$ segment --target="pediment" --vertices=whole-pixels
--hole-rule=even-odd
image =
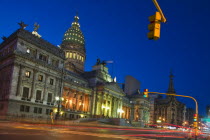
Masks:
[[[123,91],[117,83],[111,82],[113,83],[108,83],[104,85],[105,88],[110,90],[114,92],[116,92],[120,94],[125,95],[124,91]]]

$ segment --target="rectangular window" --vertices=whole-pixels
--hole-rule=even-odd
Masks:
[[[43,61],[47,61],[47,56],[43,56]]]
[[[20,108],[20,112],[24,112],[24,105],[21,105]]]
[[[35,50],[31,50],[31,56],[35,58],[36,58],[37,54],[37,51]]]
[[[67,51],[66,53],[66,58],[68,58],[69,57],[69,53]]]
[[[43,80],[43,75],[39,75],[38,77],[38,81],[42,82]]]
[[[70,58],[72,58],[72,53],[70,51]]]
[[[42,60],[43,55],[41,54],[39,54],[39,59]]]
[[[52,93],[48,93],[48,94],[47,102],[49,102],[47,103],[52,102]]]
[[[41,98],[41,91],[39,90],[37,90],[36,95],[36,100],[39,100],[40,102]]]
[[[34,107],[34,113],[37,113],[38,112],[38,108],[36,107]]]
[[[29,96],[29,88],[25,87],[23,89],[23,98],[28,98]]]
[[[42,114],[42,108],[38,108],[38,113],[41,114]]]
[[[49,115],[49,109],[46,109],[46,115]]]
[[[55,66],[58,67],[59,65],[59,61],[58,59],[55,63]]]
[[[26,77],[29,78],[30,78],[31,72],[30,71],[26,71],[25,74]]]
[[[44,54],[39,54],[39,59],[43,61],[46,61],[47,63],[47,56],[43,55]]]
[[[54,83],[54,79],[50,79],[50,85],[53,85]]]
[[[25,106],[25,112],[29,112],[30,110],[30,106]]]
[[[46,115],[51,115],[52,110],[50,109],[46,109]]]
[[[59,61],[57,60],[52,59],[52,64],[53,66],[58,67]]]

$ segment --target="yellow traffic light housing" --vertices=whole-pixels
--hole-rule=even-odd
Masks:
[[[152,39],[156,40],[160,38],[160,28],[161,18],[161,14],[158,12],[156,12],[155,15],[149,17],[150,24],[148,26],[148,30],[151,31],[147,34],[148,38],[148,39]]]
[[[144,90],[143,94],[145,98],[148,98],[148,89],[144,89]]]
[[[198,114],[194,114],[194,122],[197,122],[198,120]]]
[[[198,127],[198,122],[193,122],[193,127],[196,128]]]

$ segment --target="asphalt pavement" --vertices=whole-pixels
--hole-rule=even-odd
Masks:
[[[153,140],[157,139],[166,140],[185,140],[185,138],[187,134],[180,131],[163,130],[157,129],[136,128],[130,127],[124,127],[104,125],[91,125],[91,123],[86,124],[66,125],[58,125],[36,124],[31,124],[14,122],[10,122],[0,121],[0,140],[68,140],[72,139],[75,140],[123,140]]]

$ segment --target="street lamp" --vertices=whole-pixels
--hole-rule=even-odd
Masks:
[[[57,101],[58,107],[57,105],[57,110],[55,118],[56,121],[59,117],[60,113],[60,109],[61,101],[65,100],[64,99],[63,97],[56,96],[55,99]],[[64,113],[62,112],[61,112],[62,114]]]

